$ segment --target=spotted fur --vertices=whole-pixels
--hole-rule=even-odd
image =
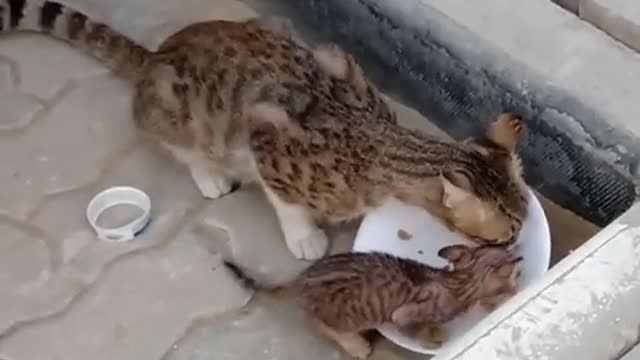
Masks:
[[[136,126],[187,165],[196,184],[205,197],[215,199],[229,192],[233,181],[260,183],[277,213],[288,249],[298,258],[316,259],[324,255],[328,247],[327,236],[316,224],[357,218],[390,197],[397,197],[409,203],[426,207],[456,229],[472,237],[498,243],[515,239],[526,214],[526,191],[516,166],[515,145],[522,122],[510,114],[502,126],[504,131],[490,132],[485,140],[466,144],[439,140],[420,132],[400,127],[388,103],[369,81],[352,57],[331,44],[311,48],[298,40],[288,22],[269,18],[258,18],[240,22],[212,21],[190,25],[166,39],[154,53],[107,26],[59,2],[31,0],[0,0],[0,27],[3,32],[21,30],[42,32],[68,42],[100,60],[135,86],[133,113]]]

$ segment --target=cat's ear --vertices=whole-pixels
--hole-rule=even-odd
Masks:
[[[344,81],[348,79],[350,67],[348,55],[345,51],[335,44],[323,44],[314,48],[312,52],[313,55],[320,68],[332,77]]]
[[[362,69],[353,57],[335,44],[322,44],[313,49],[313,55],[320,68],[330,76],[339,80],[348,82],[354,87],[358,93],[363,93],[367,90],[368,84],[366,78]]]
[[[443,190],[442,201],[443,206],[451,209],[456,207],[463,203],[470,198],[474,196],[471,191],[472,188],[470,182],[467,177],[459,173],[454,171],[450,172],[444,172],[439,175]]]
[[[511,153],[515,152],[518,143],[525,127],[525,123],[521,115],[510,113],[502,113],[491,124],[487,132],[487,137],[495,143]]]
[[[275,16],[260,16],[252,19],[248,20],[248,24],[252,24],[275,33],[289,40],[293,40],[297,35],[294,29],[294,26],[291,20],[285,17]]]
[[[471,251],[469,247],[464,245],[450,245],[452,246],[447,246],[440,249],[437,254],[440,257],[445,259],[451,263],[455,268],[471,261],[472,257]]]

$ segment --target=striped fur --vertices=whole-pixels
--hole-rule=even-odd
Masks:
[[[308,314],[317,322],[337,333],[350,335],[374,328],[384,323],[393,322],[402,327],[418,324],[437,326],[444,324],[484,299],[505,298],[514,293],[518,262],[522,259],[506,247],[490,245],[471,248],[461,245],[442,248],[438,254],[451,262],[453,270],[434,268],[411,260],[380,253],[346,253],[329,256],[320,260],[309,267],[290,283],[283,286],[299,300]],[[228,261],[225,265],[248,286],[254,289],[265,288]]]
[[[32,31],[46,33],[54,37],[65,41],[83,50],[88,54],[98,59],[118,74],[132,80],[137,79],[141,74],[142,69],[149,59],[151,53],[128,38],[118,33],[104,24],[92,20],[86,15],[70,8],[61,3],[53,1],[15,0],[0,0],[0,28],[1,32],[16,31]]]

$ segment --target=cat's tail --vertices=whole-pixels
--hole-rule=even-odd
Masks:
[[[272,296],[281,297],[285,297],[290,294],[293,290],[292,286],[284,285],[273,285],[275,286],[261,284],[251,277],[247,275],[245,271],[235,264],[227,260],[223,260],[223,265],[239,280],[240,280],[245,287],[251,290],[262,292]]]
[[[150,58],[151,52],[102,23],[92,20],[88,16],[65,5],[54,1],[30,0],[0,0],[0,32],[21,31],[32,31],[49,34],[54,37],[65,41],[83,50],[90,55],[101,61],[118,74],[130,80],[136,80]]]

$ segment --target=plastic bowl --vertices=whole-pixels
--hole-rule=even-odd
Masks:
[[[437,256],[438,250],[445,246],[463,243],[470,244],[461,234],[449,231],[440,221],[421,208],[404,204],[397,200],[391,199],[365,217],[357,233],[353,250],[360,252],[379,251],[414,260],[438,267],[448,265],[445,260]],[[520,290],[532,282],[542,277],[549,267],[551,246],[549,228],[545,214],[536,196],[530,190],[529,212],[518,239],[519,244],[518,252],[524,257],[518,288]],[[391,324],[382,325],[377,330],[391,341],[400,346],[419,353],[432,354],[443,351],[485,317],[487,313],[474,309],[445,324],[449,333],[449,340],[439,349],[425,349],[417,341],[402,334]],[[401,240],[398,233],[401,228],[412,236],[409,240]]]

